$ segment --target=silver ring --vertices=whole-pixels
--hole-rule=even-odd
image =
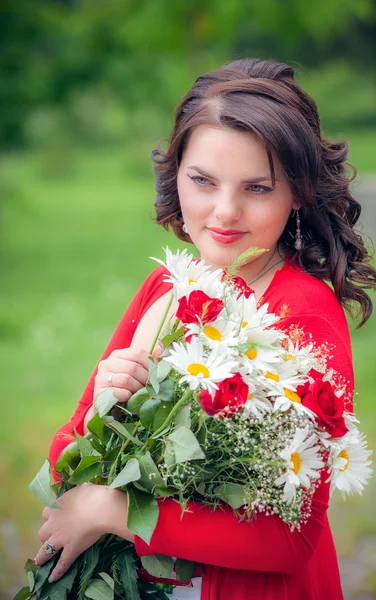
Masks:
[[[56,553],[57,551],[53,545],[47,541],[45,543],[45,549],[47,554],[51,555]]]
[[[113,378],[115,374],[116,373],[110,373],[108,377],[108,380],[110,387],[114,387],[113,384]]]

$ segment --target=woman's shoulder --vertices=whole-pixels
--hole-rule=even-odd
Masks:
[[[278,271],[263,298],[264,302],[269,302],[269,310],[278,314],[282,317],[291,317],[297,315],[301,317],[308,316],[315,316],[328,321],[333,325],[335,323],[339,326],[344,325],[347,329],[347,323],[345,314],[342,306],[331,287],[325,282],[310,274],[299,267],[287,262],[282,269]]]
[[[168,272],[164,266],[160,265],[150,272],[143,282],[139,291],[142,295],[142,302],[140,307],[141,317],[148,309],[148,308],[162,296],[171,290],[171,283],[165,281],[168,275]]]

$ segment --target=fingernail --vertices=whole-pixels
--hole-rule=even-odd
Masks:
[[[53,583],[55,581],[55,577],[54,574],[51,574],[49,578],[48,579],[49,583]]]

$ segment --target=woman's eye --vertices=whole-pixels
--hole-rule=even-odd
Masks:
[[[195,182],[197,184],[202,186],[207,184],[208,183],[208,179],[204,177],[200,176],[189,176],[191,180]]]
[[[248,189],[254,193],[258,194],[260,193],[264,193],[270,191],[270,188],[257,184],[252,184]]]

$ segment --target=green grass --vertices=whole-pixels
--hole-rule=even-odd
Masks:
[[[0,524],[13,539],[14,553],[5,552],[8,536],[0,536],[0,592],[8,592],[21,575],[25,558],[36,551],[39,545],[36,535],[42,507],[28,491],[28,484],[44,460],[53,434],[57,428],[69,418],[92,371],[126,306],[145,276],[155,266],[148,256],[162,256],[162,246],[178,247],[176,239],[151,223],[154,196],[152,175],[147,162],[147,147],[139,146],[137,152],[114,150],[81,154],[77,152],[9,157],[4,161],[0,181],[4,199],[1,214],[1,232],[2,259],[0,297],[0,364],[2,387],[2,402],[0,470],[1,483]],[[363,429],[376,439],[376,414],[373,407],[376,375],[372,359],[376,328],[376,318],[364,328],[352,334],[358,393],[357,410]],[[376,520],[372,513],[371,494],[367,491],[364,504],[357,504],[357,510],[340,507],[341,523],[335,525],[338,531],[347,530],[351,521],[351,535],[356,536],[358,531],[376,530]],[[369,161],[364,146],[372,141],[363,134],[354,137],[358,163],[376,172],[376,162]]]

